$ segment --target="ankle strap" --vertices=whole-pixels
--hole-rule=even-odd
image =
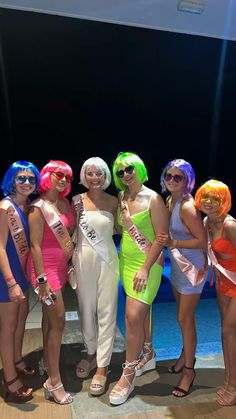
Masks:
[[[18,374],[15,378],[9,381],[7,381],[4,379],[5,384],[9,386],[10,385],[14,384],[18,379],[19,379]]]
[[[189,367],[185,365],[184,364],[184,368],[190,370],[194,370],[194,367]]]

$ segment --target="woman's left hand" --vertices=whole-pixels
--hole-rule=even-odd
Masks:
[[[133,288],[135,291],[140,292],[143,290],[145,290],[147,286],[148,277],[148,273],[146,269],[143,268],[137,272],[134,278],[133,283],[134,283]]]

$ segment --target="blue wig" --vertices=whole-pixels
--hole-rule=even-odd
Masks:
[[[167,190],[165,183],[164,178],[168,170],[174,167],[177,167],[185,176],[187,180],[185,188],[184,194],[188,194],[191,193],[194,187],[195,183],[195,174],[191,164],[183,159],[177,159],[170,161],[163,170],[161,176],[160,181],[162,192],[168,191]]]
[[[40,175],[38,170],[34,164],[30,162],[26,161],[21,161],[21,160],[13,163],[9,168],[5,174],[2,183],[1,187],[4,195],[5,196],[16,193],[15,188],[15,179],[18,173],[24,171],[32,171],[35,176],[36,179],[35,190],[38,189],[40,182]]]

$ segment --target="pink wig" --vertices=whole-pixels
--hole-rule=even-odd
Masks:
[[[56,160],[50,160],[42,169],[40,172],[41,181],[40,182],[39,193],[41,194],[45,192],[50,189],[53,189],[54,187],[51,182],[51,174],[54,172],[61,172],[72,177],[70,178],[73,178],[73,172],[71,167],[66,163],[62,161]],[[71,189],[71,183],[67,182],[65,190],[59,194],[62,198],[68,195]]]

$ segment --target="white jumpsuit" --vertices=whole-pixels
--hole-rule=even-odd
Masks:
[[[112,213],[105,211],[95,211],[85,211],[89,222],[96,232],[98,237],[101,237],[104,245],[107,249],[109,256],[109,264],[99,255],[81,231],[79,226],[77,226],[77,243],[73,257],[73,262],[76,269],[78,284],[77,293],[81,322],[83,340],[89,355],[96,353],[97,367],[104,367],[109,366],[112,354],[116,325],[119,272],[119,264],[117,251],[113,239],[114,218]]]

